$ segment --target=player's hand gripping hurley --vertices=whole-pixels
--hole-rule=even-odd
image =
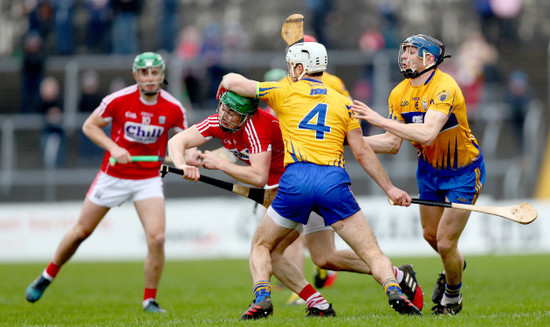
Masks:
[[[499,216],[521,224],[529,224],[537,218],[537,211],[532,205],[526,202],[517,205],[509,206],[483,206],[464,204],[447,202],[443,202],[427,200],[422,200],[417,198],[413,198],[411,203],[417,204],[450,208],[478,212]],[[388,201],[393,205],[392,200]]]
[[[271,189],[253,188],[220,180],[215,178],[210,177],[200,174],[199,181],[224,189],[247,198],[251,199],[267,208],[271,203],[275,197],[277,189]],[[169,166],[162,164],[160,172],[162,178],[168,173],[174,173],[180,175],[184,175],[184,171],[178,168]]]

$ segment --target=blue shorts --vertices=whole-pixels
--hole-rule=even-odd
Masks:
[[[352,192],[350,177],[342,167],[316,165],[311,163],[300,162],[288,165],[285,172],[279,182],[279,188],[276,196],[271,206],[277,214],[287,219],[303,224],[307,223],[312,210],[324,217],[325,226],[329,226],[335,222],[349,217],[360,210],[359,206]]]
[[[449,201],[454,203],[475,204],[485,181],[485,168],[483,158],[481,161],[471,166],[471,169],[465,169],[459,174],[443,174],[438,172],[423,165],[419,165],[417,171],[417,183],[421,200],[445,201],[446,196]]]

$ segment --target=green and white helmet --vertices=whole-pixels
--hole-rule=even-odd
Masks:
[[[151,52],[145,52],[136,56],[134,60],[133,67],[133,72],[137,74],[137,69],[142,69],[156,67],[160,67],[164,75],[165,69],[165,63],[161,55],[157,53]]]
[[[237,132],[246,122],[246,121],[256,113],[259,103],[258,99],[245,97],[239,95],[231,91],[227,91],[220,96],[218,108],[218,121],[221,129],[226,132]],[[238,122],[233,121],[233,117],[237,114],[240,118]],[[223,108],[224,110],[219,110]]]

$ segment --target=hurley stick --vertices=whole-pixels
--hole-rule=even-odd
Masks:
[[[288,46],[290,46],[298,42],[303,42],[304,38],[304,16],[300,14],[293,14],[286,18],[285,22],[284,22],[282,27],[281,34],[282,38],[284,39]]]

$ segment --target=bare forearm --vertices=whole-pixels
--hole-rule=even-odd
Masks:
[[[399,151],[401,143],[400,140],[396,140],[387,136],[386,134],[378,134],[370,136],[363,138],[366,143],[370,146],[375,153],[395,154]]]
[[[380,127],[389,132],[401,138],[409,141],[414,142],[425,144],[433,142],[433,131],[424,124],[403,124],[393,120],[389,119],[383,119]]]
[[[225,161],[218,168],[236,180],[240,182],[258,187],[264,187],[267,182],[266,178],[252,166],[244,166]]]
[[[186,149],[184,144],[181,141],[178,136],[179,135],[175,135],[169,140],[168,145],[168,150],[169,156],[172,161],[174,165],[174,166],[179,167],[186,164],[186,161],[184,155]]]
[[[119,146],[109,137],[107,135],[102,128],[96,125],[92,124],[84,124],[83,129],[82,127],[83,132],[90,140],[103,149],[112,152],[115,147]]]
[[[393,185],[390,180],[377,157],[374,151],[370,147],[366,146],[361,153],[356,157],[358,161],[361,166],[374,181],[387,193]]]
[[[247,97],[256,97],[256,90],[257,82],[246,78],[239,74],[233,73],[229,73],[224,76],[220,86],[226,89],[234,92],[240,95]]]

